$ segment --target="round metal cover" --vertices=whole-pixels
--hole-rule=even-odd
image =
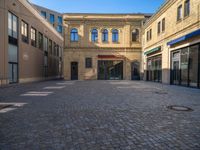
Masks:
[[[173,105],[171,106],[167,106],[167,108],[172,110],[179,111],[193,111],[191,108],[183,106]]]

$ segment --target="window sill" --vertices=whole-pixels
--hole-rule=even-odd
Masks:
[[[188,16],[184,16],[183,20],[187,20],[185,19],[189,18],[190,15],[186,15]]]
[[[176,21],[177,24],[181,22],[182,22],[183,19],[182,18]]]
[[[114,44],[119,44],[119,42],[111,42]]]

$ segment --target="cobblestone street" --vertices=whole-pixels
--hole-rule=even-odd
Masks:
[[[57,80],[30,84],[14,85],[0,88],[0,103],[10,104],[13,106],[0,110],[0,150],[108,150],[112,149],[121,150],[129,150],[142,149],[151,150],[159,149],[167,150],[182,149],[195,150],[200,149],[200,90],[196,89],[166,85],[155,83],[139,81],[68,81]],[[179,111],[168,109],[170,105],[186,106],[194,111]]]

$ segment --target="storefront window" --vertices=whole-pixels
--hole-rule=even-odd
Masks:
[[[198,45],[197,45],[190,47],[189,60],[189,85],[193,87],[197,87],[198,77],[197,78],[198,74]]]
[[[147,80],[150,81],[161,82],[162,80],[162,57],[160,54],[159,56],[156,56],[149,58],[148,57],[147,64],[148,62],[147,66],[148,64],[147,69]]]
[[[199,45],[195,45],[193,46],[188,47],[181,49],[180,49],[172,53],[172,71],[171,75],[172,79],[172,83],[174,84],[193,87],[198,87],[198,79],[199,71],[200,66],[199,65],[200,61],[199,63]],[[200,80],[200,77],[199,78]]]
[[[181,85],[187,85],[188,83],[188,70],[189,56],[189,49],[187,48],[185,48],[181,50],[181,67],[180,65],[181,69]]]

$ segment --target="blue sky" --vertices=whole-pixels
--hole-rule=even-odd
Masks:
[[[56,11],[63,13],[140,13],[138,12],[147,13],[153,13],[163,4],[165,0],[28,0],[31,2]]]

